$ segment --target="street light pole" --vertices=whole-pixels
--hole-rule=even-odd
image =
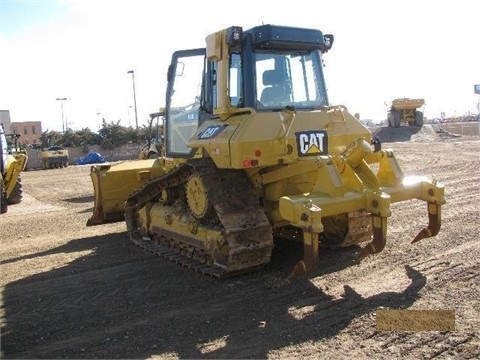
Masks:
[[[136,96],[135,86],[134,71],[132,70],[130,70],[126,73],[128,74],[132,74],[133,89],[134,103],[135,116],[136,126],[137,131],[138,129],[138,120],[137,113]]]
[[[97,110],[96,115],[97,115],[97,119],[99,126],[99,130],[103,129],[102,128],[103,123],[102,123],[100,115],[101,115],[101,114],[100,110]]]
[[[64,116],[63,105],[63,101],[67,100],[67,98],[57,98],[56,100],[61,102],[61,106],[62,122],[62,128],[64,134],[65,132],[65,123]]]
[[[130,111],[132,110],[129,110],[133,107],[130,105],[128,107],[128,126],[130,127],[131,122]]]

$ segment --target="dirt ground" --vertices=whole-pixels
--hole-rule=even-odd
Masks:
[[[442,228],[437,236],[412,245],[410,241],[428,222],[427,205],[417,200],[392,204],[392,215],[388,220],[388,241],[384,251],[354,266],[353,260],[360,247],[338,250],[321,250],[320,268],[309,276],[288,283],[285,279],[303,251],[301,245],[277,242],[270,263],[258,272],[223,280],[213,279],[149,254],[129,242],[124,223],[88,227],[84,226],[92,211],[93,195],[88,166],[73,166],[62,169],[28,171],[23,174],[24,201],[0,217],[1,301],[1,358],[258,358],[281,359],[293,358],[368,359],[468,359],[480,357],[480,215],[480,136],[439,136],[427,131],[401,141],[384,143],[382,147],[393,149],[405,175],[421,174],[433,176],[445,185],[447,202],[442,209]],[[455,315],[455,331],[376,331],[376,313],[378,309],[453,310]]]

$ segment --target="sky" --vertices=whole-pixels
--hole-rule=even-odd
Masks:
[[[479,95],[474,95],[474,84],[480,84],[480,32],[478,22],[480,7],[478,1],[466,0],[447,1],[397,0],[298,0],[294,2],[246,0],[228,2],[224,0],[179,0],[175,1],[129,0],[0,0],[0,110],[10,110],[11,121],[41,121],[43,130],[62,131],[62,103],[64,119],[70,129],[99,131],[102,118],[128,126],[136,126],[133,93],[133,80],[129,70],[134,70],[138,126],[146,125],[150,114],[165,104],[166,75],[172,52],[177,50],[204,47],[207,34],[235,25],[247,29],[262,24],[269,24],[315,28],[335,36],[333,47],[324,57],[324,68],[330,103],[345,105],[353,113],[359,112],[361,119],[371,119],[377,122],[386,118],[388,104],[396,97],[425,98],[424,114],[428,118],[438,118],[443,111],[448,116],[478,114]],[[62,102],[56,98],[68,98]]]

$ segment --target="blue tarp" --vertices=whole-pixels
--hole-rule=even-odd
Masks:
[[[98,153],[92,150],[89,152],[86,157],[81,157],[77,160],[76,161],[76,165],[93,164],[100,163],[104,163],[105,159]]]

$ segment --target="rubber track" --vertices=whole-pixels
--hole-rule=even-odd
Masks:
[[[256,270],[270,261],[270,256],[273,245],[272,229],[265,214],[258,201],[251,191],[251,185],[243,170],[224,170],[216,168],[212,160],[207,158],[192,160],[164,176],[150,181],[141,189],[132,194],[127,200],[125,214],[128,232],[132,241],[138,246],[149,252],[203,274],[219,278],[227,277]],[[221,265],[202,263],[166,245],[157,243],[151,240],[149,236],[141,233],[138,222],[138,211],[150,201],[157,201],[163,189],[183,185],[194,172],[202,178],[208,197],[212,201],[218,217],[224,228],[223,232],[230,249],[228,269]],[[162,240],[168,241],[173,240],[162,234]]]

